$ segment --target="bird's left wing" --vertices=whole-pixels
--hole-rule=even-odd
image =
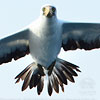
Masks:
[[[30,30],[28,29],[24,29],[26,30],[23,30],[19,32],[18,32],[15,34],[7,37],[0,40],[0,64],[9,62],[13,59],[16,60],[24,56],[25,56],[25,55],[30,53],[29,48],[29,37],[28,37],[30,33]]]
[[[63,34],[62,39],[63,37],[62,46],[63,47],[65,51],[70,50],[74,50],[78,48],[81,49],[89,50],[97,48],[100,48],[100,24],[96,23],[63,23],[62,27],[63,31]]]

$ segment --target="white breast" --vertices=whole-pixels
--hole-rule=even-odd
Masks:
[[[51,23],[52,22],[48,23],[44,22],[40,21],[41,22],[37,21],[34,25],[33,24],[31,28],[32,34],[30,36],[30,51],[33,58],[36,62],[44,66],[44,67],[48,67],[56,58],[59,52],[60,52],[62,40],[61,37],[61,33],[60,24],[57,23],[59,22]]]

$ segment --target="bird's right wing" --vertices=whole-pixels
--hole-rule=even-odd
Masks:
[[[63,29],[63,40],[62,47],[63,47],[65,51],[70,50],[74,50],[80,48],[78,49],[92,50],[90,49],[100,48],[100,24],[98,23],[63,23],[62,27]]]
[[[21,31],[16,33],[16,34],[9,36],[0,40],[0,64],[9,62],[13,59],[16,60],[24,56],[25,56],[25,55],[30,53],[29,48],[29,37],[30,31],[27,27],[27,29]]]

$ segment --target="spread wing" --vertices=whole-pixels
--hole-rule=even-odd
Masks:
[[[24,56],[25,56],[25,55],[30,53],[29,48],[29,41],[28,37],[30,32],[29,29],[25,29],[25,30],[19,32],[13,35],[7,37],[0,40],[0,64],[9,62],[13,59],[16,60]]]
[[[94,23],[63,23],[62,27],[63,29],[63,34],[62,39],[63,37],[62,47],[63,47],[65,51],[70,50],[74,50],[80,48],[78,49],[92,50],[90,49],[100,48],[100,24],[96,23],[98,24]]]

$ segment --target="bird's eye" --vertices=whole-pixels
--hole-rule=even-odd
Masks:
[[[52,11],[55,12],[56,11],[55,7],[52,7]]]
[[[42,9],[43,13],[45,11],[45,7],[43,7]]]

